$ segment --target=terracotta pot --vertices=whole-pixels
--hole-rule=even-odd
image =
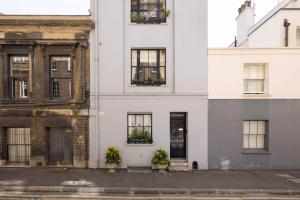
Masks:
[[[116,172],[117,164],[113,163],[106,163],[106,167],[108,170],[108,172],[113,173],[115,173]]]

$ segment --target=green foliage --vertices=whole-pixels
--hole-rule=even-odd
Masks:
[[[164,20],[170,16],[171,12],[170,10],[161,10],[160,15],[160,19],[163,20]]]
[[[130,134],[128,138],[128,143],[150,143],[152,142],[151,138],[151,134],[147,131],[146,130],[142,130],[135,128]]]
[[[168,151],[166,151],[162,149],[158,149],[155,153],[152,159],[152,164],[157,165],[169,165],[170,163],[169,156],[167,152]]]
[[[108,148],[106,152],[106,163],[109,164],[115,164],[119,165],[121,162],[121,158],[119,150],[115,147],[112,146]]]
[[[144,17],[140,16],[132,16],[131,18],[132,22],[137,23],[143,23],[145,21]]]

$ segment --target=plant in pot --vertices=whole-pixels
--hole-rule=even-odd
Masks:
[[[106,167],[108,170],[108,172],[116,172],[117,165],[118,166],[121,162],[121,158],[119,150],[116,147],[112,146],[108,148],[106,152]]]
[[[168,10],[162,9],[164,10],[161,10],[159,17],[161,22],[166,22],[166,19],[170,16],[171,12],[172,11]]]
[[[165,172],[168,167],[170,163],[169,156],[166,150],[160,149],[158,149],[154,154],[153,158],[152,159],[152,163],[154,166],[155,164],[158,169],[159,169],[159,173],[165,173]]]

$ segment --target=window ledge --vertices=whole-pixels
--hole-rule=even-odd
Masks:
[[[250,94],[245,93],[241,96],[243,97],[250,98],[248,97],[258,98],[256,97],[266,98],[271,97],[271,95],[263,93],[261,94],[256,94],[248,93]]]
[[[3,104],[34,104],[35,102],[35,100],[33,99],[2,99],[1,102]]]
[[[168,25],[168,23],[138,23],[130,22],[129,25],[146,25],[144,26],[153,25],[151,26],[155,25],[159,26],[160,25]]]
[[[136,88],[136,87],[139,88],[166,88],[169,86],[167,85],[129,85],[129,87]]]
[[[254,150],[256,149],[250,150],[251,149],[248,150],[246,149],[242,151],[242,154],[263,154],[267,155],[272,154],[268,151],[264,150]]]
[[[125,143],[125,146],[127,146],[131,147],[129,146],[134,147],[139,147],[137,146],[144,147],[144,146],[147,147],[147,146],[150,147],[155,146],[155,143],[147,144],[135,144]]]

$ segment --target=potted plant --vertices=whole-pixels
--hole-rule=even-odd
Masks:
[[[163,9],[162,11],[161,9],[160,16],[159,17],[161,22],[166,22],[166,19],[170,16],[171,12],[172,11]]]
[[[115,147],[112,146],[108,148],[106,152],[106,167],[108,170],[108,172],[116,172],[117,165],[118,166],[121,162],[121,158],[119,150]]]
[[[154,154],[153,158],[152,159],[152,164],[156,166],[159,170],[159,173],[165,173],[165,172],[168,167],[170,163],[169,156],[166,150],[160,149],[158,149]]]

